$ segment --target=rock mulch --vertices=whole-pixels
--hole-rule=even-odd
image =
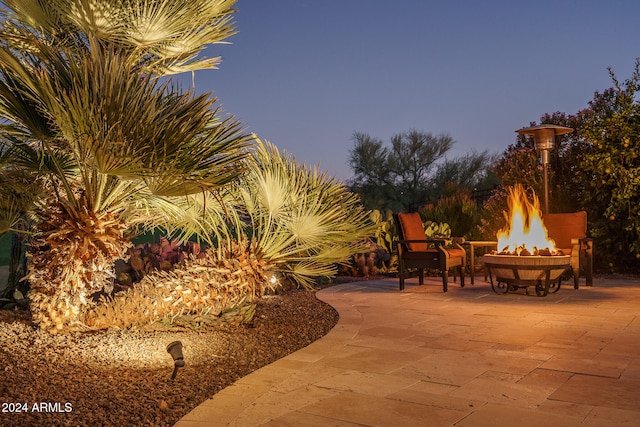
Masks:
[[[187,413],[222,389],[251,372],[308,345],[326,334],[337,323],[338,315],[334,309],[317,299],[314,291],[290,290],[280,294],[266,297],[258,303],[254,319],[251,325],[222,325],[204,330],[159,328],[151,331],[112,331],[64,335],[51,335],[38,329],[31,320],[28,312],[0,310],[0,368],[4,374],[0,386],[0,426],[46,425],[67,426],[122,425],[133,426],[171,426]],[[177,340],[182,342],[186,366],[180,369],[172,382],[173,360],[166,350],[167,344]]]

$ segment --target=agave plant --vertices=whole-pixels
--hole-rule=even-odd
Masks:
[[[114,260],[126,257],[130,230],[162,224],[189,231],[200,230],[209,235],[216,213],[198,216],[194,210],[183,209],[207,191],[213,193],[239,176],[252,137],[243,133],[237,121],[222,118],[208,94],[197,96],[158,79],[162,75],[216,66],[216,60],[201,60],[195,56],[208,43],[216,43],[233,33],[229,22],[233,1],[111,1],[61,0],[52,2],[6,1],[10,8],[0,30],[0,113],[4,121],[2,132],[18,154],[12,164],[39,177],[48,196],[36,202],[39,215],[36,237],[29,243],[31,296],[34,317],[46,329],[62,330],[80,322],[83,311],[92,304],[91,295],[112,283]]]
[[[247,234],[256,241],[256,250],[260,259],[266,260],[269,266],[264,268],[273,272],[276,278],[285,277],[309,287],[317,276],[332,276],[336,274],[336,263],[344,262],[352,255],[363,251],[366,246],[366,239],[376,228],[368,219],[369,212],[364,211],[357,196],[349,191],[339,182],[314,168],[299,165],[291,155],[280,153],[274,145],[259,140],[248,171],[235,189],[240,202],[238,209],[248,220]]]

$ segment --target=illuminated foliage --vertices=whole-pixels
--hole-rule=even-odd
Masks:
[[[374,233],[375,228],[369,220],[369,213],[364,210],[357,195],[347,191],[345,186],[315,168],[311,168],[298,164],[291,155],[280,153],[274,145],[258,141],[248,172],[232,190],[238,201],[237,209],[248,218],[248,237],[255,240],[258,257],[265,260],[278,277],[285,277],[303,285],[310,286],[314,278],[320,276],[332,276],[336,274],[336,263],[343,262],[351,256],[366,249],[365,238]]]
[[[590,232],[597,240],[597,253],[600,264],[612,270],[636,270],[640,256],[640,102],[638,98],[640,87],[640,61],[636,61],[636,66],[631,78],[620,83],[610,69],[610,73],[614,86],[601,93],[597,92],[586,110],[579,112],[585,123],[580,133],[587,149],[576,170],[575,180],[585,186],[580,196],[583,207],[589,212]]]
[[[111,1],[61,0],[56,2],[28,1],[7,1],[0,30],[0,116],[3,120],[1,138],[11,155],[11,166],[30,174],[33,182],[39,182],[47,196],[36,200],[35,236],[29,243],[31,307],[36,321],[48,329],[63,330],[77,324],[84,310],[94,304],[91,294],[111,289],[115,260],[126,257],[131,230],[157,227],[158,223],[174,221],[174,227],[193,230],[207,218],[176,214],[192,195],[215,189],[235,180],[242,172],[252,137],[244,133],[236,120],[222,117],[209,94],[199,95],[181,91],[163,76],[215,66],[215,62],[194,57],[209,43],[216,43],[232,34],[229,24],[233,1],[197,0],[190,2],[172,0],[156,1]],[[10,216],[4,223],[15,222]],[[140,39],[141,32],[150,37]]]
[[[334,274],[336,263],[361,250],[361,240],[369,231],[358,197],[324,175],[297,165],[293,159],[280,155],[273,146],[256,143],[256,137],[245,133],[238,122],[220,112],[210,94],[198,95],[175,86],[169,75],[215,67],[217,60],[200,56],[206,45],[220,42],[234,33],[230,20],[235,0],[54,0],[4,1],[0,29],[0,183],[11,181],[15,170],[37,185],[44,195],[28,201],[36,214],[33,237],[28,242],[30,305],[34,320],[47,330],[57,332],[114,326],[126,327],[168,317],[201,314],[214,306],[222,310],[226,300],[216,292],[229,288],[229,304],[237,305],[263,293],[266,282],[286,277],[307,285],[317,276]],[[112,298],[116,261],[128,258],[132,234],[158,229],[184,241],[195,235],[213,245],[210,265],[186,264],[169,279],[162,275],[129,290],[125,296]],[[15,226],[26,209],[3,200],[0,204],[0,234]],[[212,284],[199,277],[203,269],[219,269],[225,267],[225,274],[209,274]],[[162,292],[154,287],[157,280],[172,280]],[[6,186],[1,193],[17,195]]]

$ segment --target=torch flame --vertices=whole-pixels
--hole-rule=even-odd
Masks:
[[[540,251],[545,250],[551,254],[556,253],[555,242],[549,239],[547,230],[542,221],[538,198],[534,193],[531,201],[529,201],[526,191],[522,185],[517,184],[516,186],[509,188],[508,204],[510,212],[503,212],[507,221],[507,227],[497,233],[498,244],[498,248],[502,253],[506,252],[519,255],[524,254],[537,255]]]

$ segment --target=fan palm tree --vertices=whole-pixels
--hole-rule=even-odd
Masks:
[[[35,319],[45,328],[60,330],[78,321],[80,313],[91,303],[90,295],[106,288],[112,279],[114,260],[126,257],[130,230],[163,224],[208,235],[216,229],[224,234],[219,222],[211,223],[212,215],[185,214],[184,206],[198,194],[207,191],[214,193],[240,175],[251,139],[232,118],[223,119],[210,96],[183,92],[159,76],[215,66],[218,59],[202,59],[197,56],[206,44],[217,43],[234,33],[230,23],[233,1],[121,0],[114,1],[64,0],[52,1],[22,0],[7,2],[0,37],[0,112],[3,134],[17,154],[13,164],[37,176],[48,196],[36,202],[38,214],[37,237],[30,242],[30,296]]]

